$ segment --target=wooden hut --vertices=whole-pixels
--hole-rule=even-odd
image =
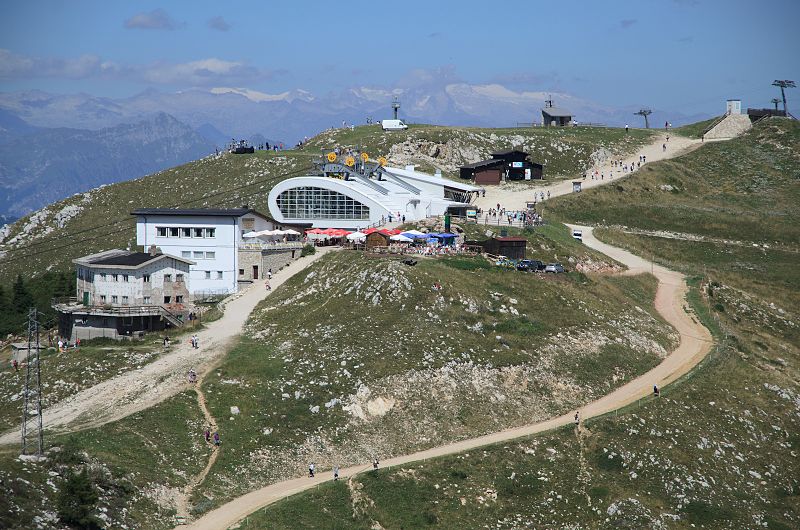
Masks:
[[[367,251],[371,251],[376,249],[378,247],[388,247],[390,240],[390,236],[387,234],[380,231],[376,231],[367,235],[365,241],[365,247]]]
[[[521,259],[525,259],[527,239],[520,237],[494,237],[483,242],[483,246],[486,253],[505,256],[508,258],[517,260]]]

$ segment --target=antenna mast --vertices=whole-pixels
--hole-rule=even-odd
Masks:
[[[21,454],[35,454],[41,456],[43,452],[43,426],[41,404],[40,340],[40,324],[37,319],[38,315],[36,308],[30,308],[28,318],[28,344],[24,393],[21,450]]]
[[[397,120],[398,118],[398,111],[400,107],[400,103],[398,97],[394,96],[391,106],[393,110],[394,119]]]

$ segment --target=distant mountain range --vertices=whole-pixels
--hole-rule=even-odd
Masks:
[[[0,145],[0,215],[18,217],[64,197],[105,184],[132,179],[193,160],[214,152],[215,143],[202,136],[191,128],[165,113],[157,113],[144,120],[96,130],[34,127],[15,121],[5,114],[0,114],[0,131],[3,135],[3,141]]]
[[[197,158],[224,146],[232,139],[249,139],[253,144],[283,142],[288,146],[328,128],[391,117],[391,101],[396,95],[401,101],[400,116],[410,122],[460,126],[507,127],[540,121],[545,100],[554,99],[556,106],[570,110],[578,122],[641,126],[641,118],[632,114],[640,107],[612,108],[563,93],[517,92],[499,84],[479,85],[433,81],[420,86],[393,89],[358,87],[320,97],[302,89],[272,95],[246,88],[217,87],[210,90],[193,89],[170,93],[149,89],[132,97],[115,99],[84,94],[59,95],[38,91],[0,93],[0,214],[23,215],[59,198],[103,184],[134,178]],[[684,115],[654,109],[649,122],[658,127],[668,120],[675,126],[708,118],[707,114]]]

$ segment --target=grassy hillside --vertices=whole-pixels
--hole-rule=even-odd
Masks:
[[[564,412],[619,385],[657,364],[676,339],[652,308],[656,280],[651,277],[588,277],[581,273],[540,275],[499,268],[479,258],[422,259],[412,268],[393,258],[378,258],[344,250],[327,258],[295,277],[255,310],[243,341],[203,384],[210,410],[218,419],[227,444],[194,503],[202,511],[248,489],[300,473],[309,459],[323,466],[361,462],[376,454],[385,457],[497,430]],[[531,254],[545,258],[553,253],[579,264],[596,257],[569,237],[566,230],[553,228],[530,235]],[[434,281],[443,284],[441,293],[430,289]],[[230,415],[232,405],[241,409],[241,415]]]
[[[800,524],[800,437],[800,310],[800,277],[797,271],[797,190],[790,185],[800,173],[797,122],[773,119],[761,123],[739,140],[709,144],[681,158],[649,165],[647,170],[617,182],[622,190],[609,187],[550,201],[550,210],[582,222],[602,221],[626,227],[599,230],[599,237],[694,275],[691,300],[696,313],[713,332],[718,344],[709,359],[681,382],[664,390],[661,397],[587,424],[579,437],[571,428],[500,446],[364,477],[294,498],[248,520],[252,528],[269,528],[312,527],[321,520],[319,512],[298,516],[302,506],[333,507],[323,516],[326,524],[368,529],[375,521],[385,528],[436,526],[642,528],[797,528]],[[664,224],[672,233],[652,233]],[[660,190],[666,183],[678,190]],[[753,177],[764,178],[754,187]]]

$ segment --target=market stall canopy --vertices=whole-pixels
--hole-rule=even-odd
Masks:
[[[428,234],[415,230],[407,230],[409,231],[401,232],[401,234],[407,237],[409,237],[413,239],[420,238],[427,238]]]
[[[286,235],[300,235],[300,232],[296,231],[292,229],[288,229],[282,232]]]
[[[458,237],[454,234],[450,233],[433,233],[435,234],[430,234],[431,236],[442,239],[448,239]]]
[[[354,232],[349,234],[345,237],[349,240],[354,241],[362,239],[365,239],[367,234],[366,234],[362,232]]]
[[[407,237],[401,234],[397,234],[390,237],[390,240],[394,241],[405,242],[409,242],[413,241],[412,238]]]
[[[242,235],[243,238],[253,238],[258,237],[259,232],[254,231],[250,231]]]

